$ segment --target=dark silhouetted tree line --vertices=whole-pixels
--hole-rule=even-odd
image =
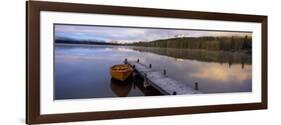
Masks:
[[[251,51],[252,45],[252,37],[247,36],[243,37],[237,36],[234,36],[230,37],[188,37],[176,38],[157,40],[149,42],[139,42],[131,44],[128,45],[131,45],[136,46],[151,47],[170,48],[189,49],[197,49],[214,50],[233,51],[246,50]]]

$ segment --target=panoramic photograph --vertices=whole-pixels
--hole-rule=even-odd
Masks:
[[[233,93],[252,92],[252,32],[238,31],[225,31],[205,30],[183,29],[139,27],[104,26],[94,25],[63,24],[54,24],[54,100],[77,99],[102,98],[125,97],[179,95],[210,94],[222,94]]]

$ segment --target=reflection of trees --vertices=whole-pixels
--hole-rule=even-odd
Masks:
[[[184,49],[180,49],[164,48],[140,47],[132,47],[132,49],[142,52],[151,52],[156,54],[163,55],[176,58],[185,59],[202,61],[207,62],[211,62],[228,63],[230,67],[233,64],[242,64],[242,69],[244,66],[244,64],[250,64],[252,63],[251,54],[247,54],[242,52],[235,52],[215,51],[198,50],[194,50],[188,49],[190,50]]]

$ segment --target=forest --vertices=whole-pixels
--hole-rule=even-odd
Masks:
[[[150,47],[169,48],[190,49],[196,49],[213,50],[232,51],[237,51],[246,50],[251,53],[252,43],[252,37],[247,35],[243,37],[241,36],[219,37],[188,37],[174,38],[157,40],[148,42],[144,42],[140,41],[135,43],[129,44],[127,45],[134,46]]]

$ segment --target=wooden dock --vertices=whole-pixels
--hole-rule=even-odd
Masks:
[[[151,64],[147,65],[140,63],[139,60],[135,61],[128,61],[126,58],[124,62],[124,63],[129,64],[134,67],[135,72],[139,75],[144,79],[144,86],[151,86],[158,90],[160,92],[165,95],[173,95],[192,94],[199,94],[202,92],[198,91],[198,83],[195,83],[195,87],[193,88],[184,83],[178,81],[168,77],[166,74],[166,70],[163,70],[163,72],[159,71],[156,71],[152,69],[152,65]]]

